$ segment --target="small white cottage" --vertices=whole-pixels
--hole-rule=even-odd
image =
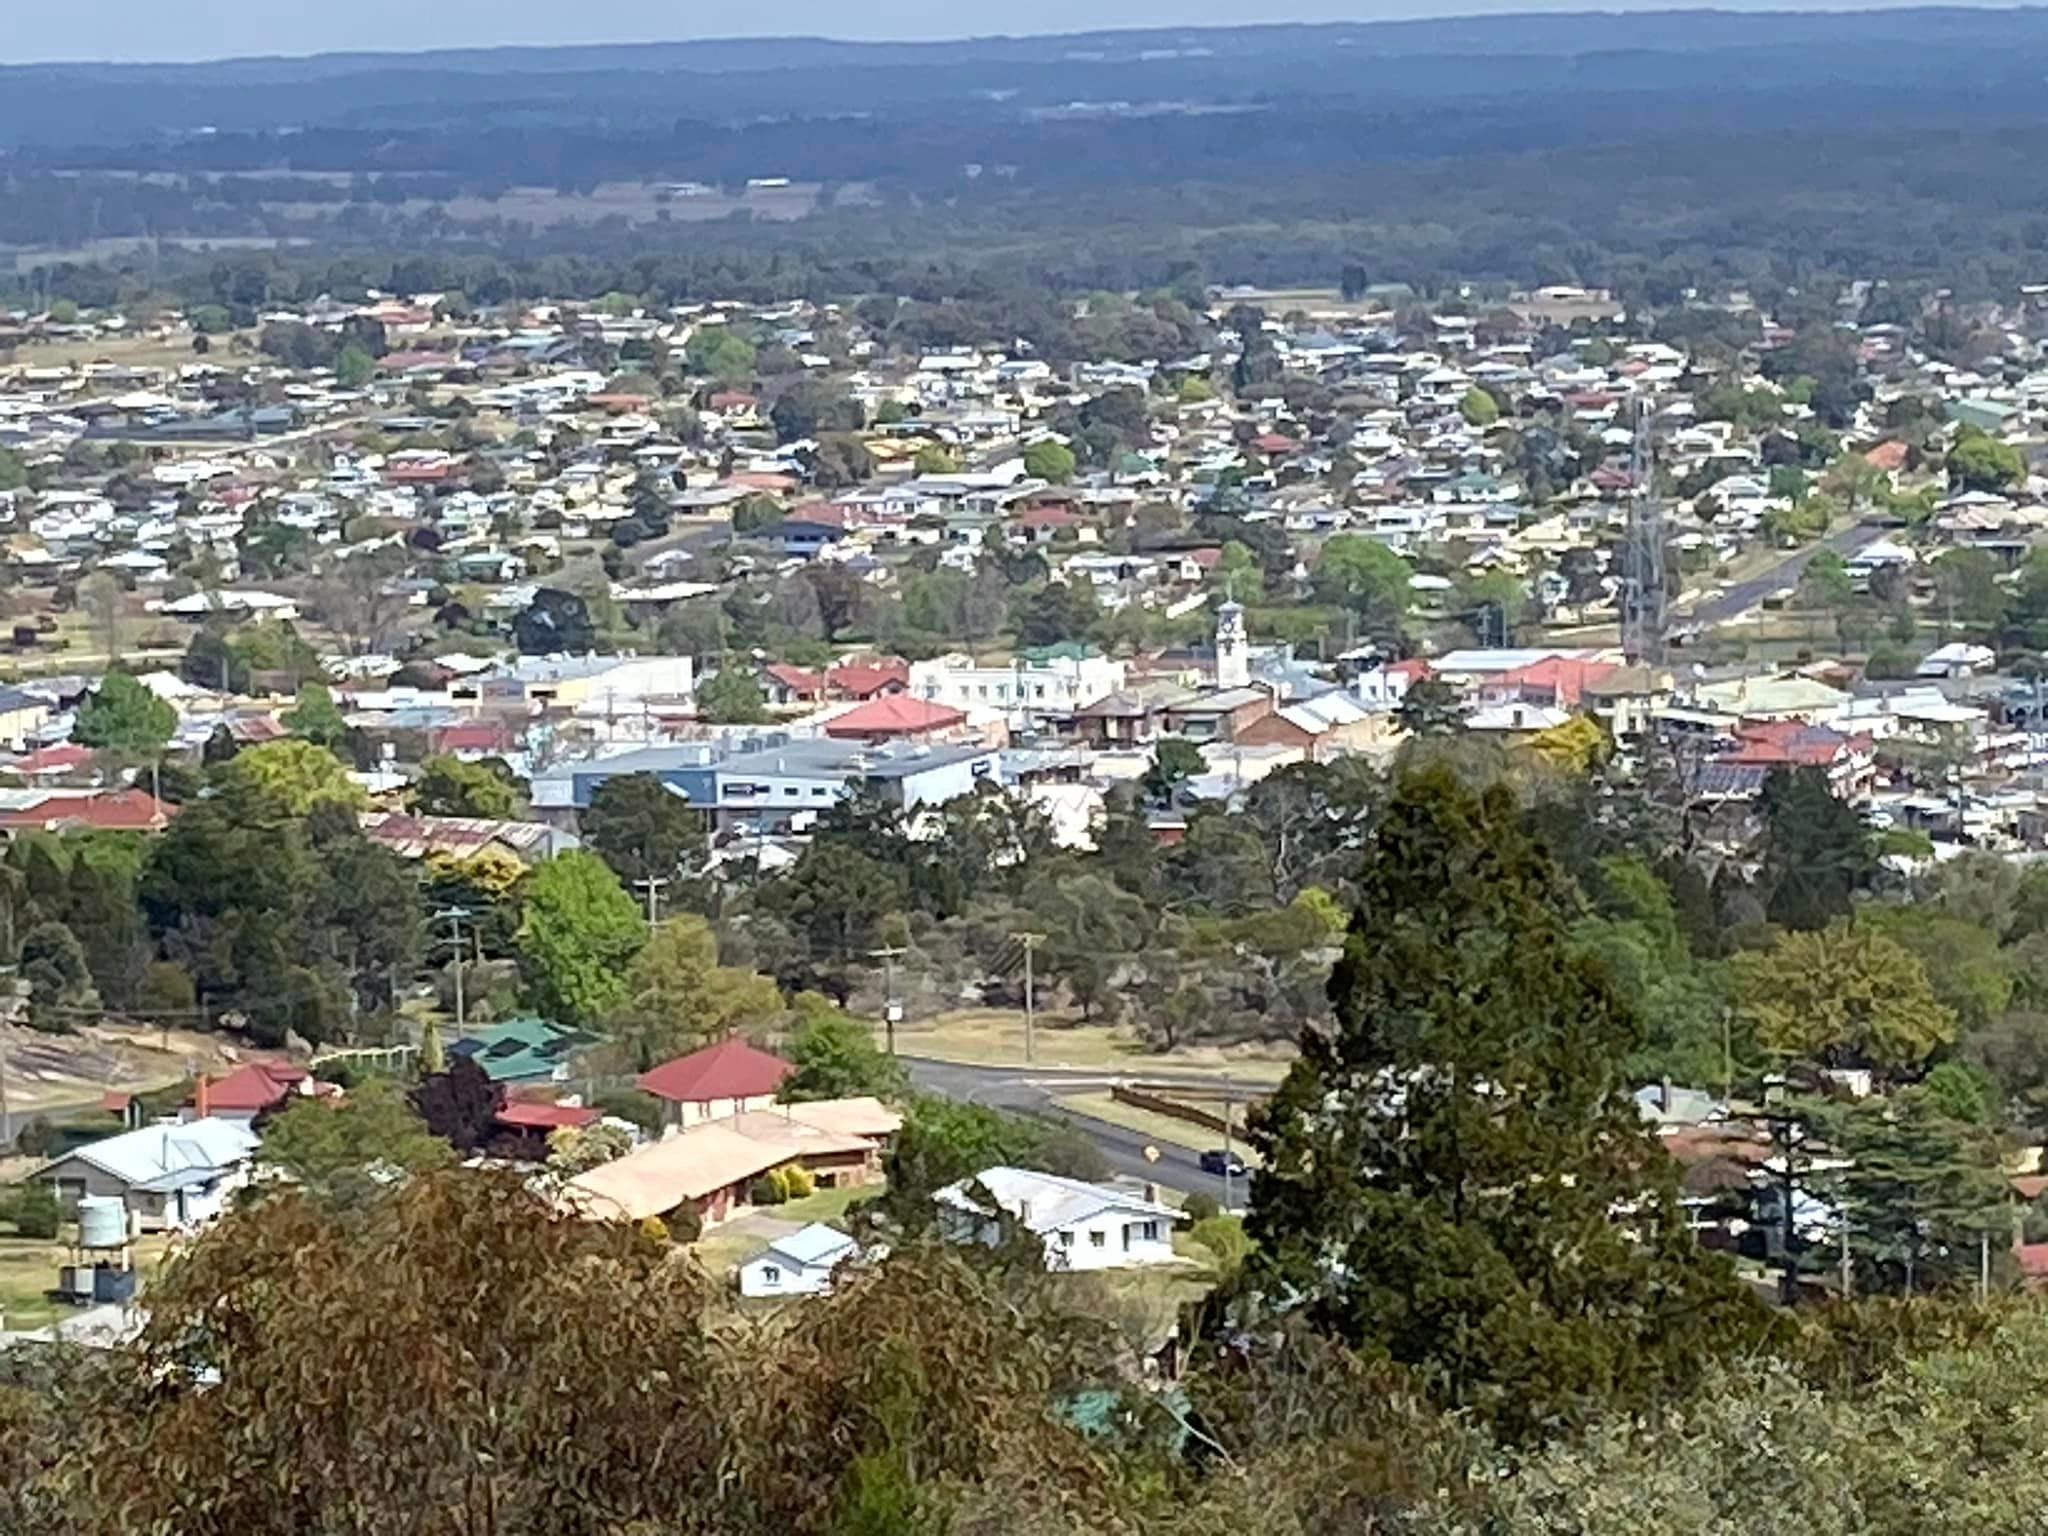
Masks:
[[[763,1251],[739,1266],[739,1285],[742,1296],[753,1298],[816,1294],[828,1290],[834,1268],[858,1251],[853,1238],[827,1225],[814,1222],[769,1244]]]

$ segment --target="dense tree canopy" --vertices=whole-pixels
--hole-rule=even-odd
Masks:
[[[1623,1400],[1655,1400],[1701,1367],[1701,1338],[1741,1336],[1744,1299],[1718,1262],[1697,1251],[1676,1201],[1675,1170],[1640,1118],[1619,1070],[1643,1028],[1603,968],[1569,943],[1567,888],[1555,863],[1520,830],[1505,790],[1476,794],[1441,770],[1405,781],[1381,815],[1360,878],[1360,905],[1331,985],[1336,1031],[1304,1031],[1301,1059],[1252,1130],[1264,1167],[1255,1177],[1247,1227],[1259,1248],[1240,1281],[1239,1323],[1299,1310],[1313,1326],[1417,1368],[1443,1401],[1494,1419],[1517,1437]],[[1633,1212],[1626,1229],[1611,1222],[1617,1204]]]

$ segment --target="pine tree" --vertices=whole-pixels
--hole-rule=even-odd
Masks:
[[[1764,827],[1758,850],[1770,921],[1800,931],[1818,929],[1851,913],[1853,893],[1869,884],[1878,869],[1869,828],[1855,810],[1834,795],[1822,770],[1811,768],[1777,769],[1767,776],[1757,803]]]
[[[1864,1100],[1823,1117],[1835,1148],[1847,1164],[1834,1176],[1832,1197],[1847,1210],[1855,1250],[1882,1269],[1895,1273],[1900,1287],[1909,1294],[1930,1284],[1976,1279],[1981,1238],[2002,1247],[2010,1238],[2010,1192],[2002,1170],[1998,1138],[1988,1127],[1955,1117],[1930,1085],[1916,1085],[1889,1097]]]
[[[1232,1327],[1295,1311],[1317,1329],[1414,1368],[1440,1402],[1490,1419],[1511,1438],[1685,1387],[1712,1348],[1745,1336],[1756,1312],[1721,1262],[1698,1251],[1676,1202],[1676,1168],[1643,1124],[1620,1071],[1643,1031],[1602,965],[1570,943],[1571,889],[1551,859],[1521,828],[1510,792],[1497,787],[1481,797],[1441,768],[1405,780],[1376,830],[1359,883],[1360,903],[1331,986],[1336,1029],[1304,1032],[1301,1058],[1253,1129],[1264,1166],[1254,1183],[1247,1228],[1260,1247],[1231,1297]]]

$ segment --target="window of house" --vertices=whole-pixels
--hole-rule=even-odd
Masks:
[[[1160,1235],[1159,1230],[1159,1223],[1155,1220],[1149,1220],[1142,1223],[1140,1229],[1141,1237],[1147,1241],[1157,1241]]]
[[[1074,1245],[1074,1233],[1070,1230],[1058,1233],[1059,1246],[1064,1249],[1071,1249]]]
[[[762,1280],[765,1285],[776,1286],[780,1283],[780,1272],[778,1267],[773,1265],[764,1265],[761,1272]]]
[[[1099,1230],[1094,1230],[1089,1233],[1091,1247],[1100,1248],[1106,1246],[1106,1234]]]

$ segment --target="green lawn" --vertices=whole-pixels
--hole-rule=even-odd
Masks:
[[[0,1325],[11,1332],[39,1329],[76,1314],[78,1309],[64,1302],[51,1300],[45,1293],[57,1286],[60,1266],[70,1261],[71,1251],[65,1243],[27,1239],[0,1235],[0,1310],[5,1310]],[[168,1248],[168,1238],[152,1235],[135,1244],[135,1261],[145,1288],[162,1263]]]
[[[11,1237],[0,1239],[0,1311],[5,1313],[0,1322],[8,1332],[41,1328],[74,1311],[70,1306],[51,1300],[43,1293],[57,1285],[59,1267],[65,1261],[67,1250],[60,1244]]]

